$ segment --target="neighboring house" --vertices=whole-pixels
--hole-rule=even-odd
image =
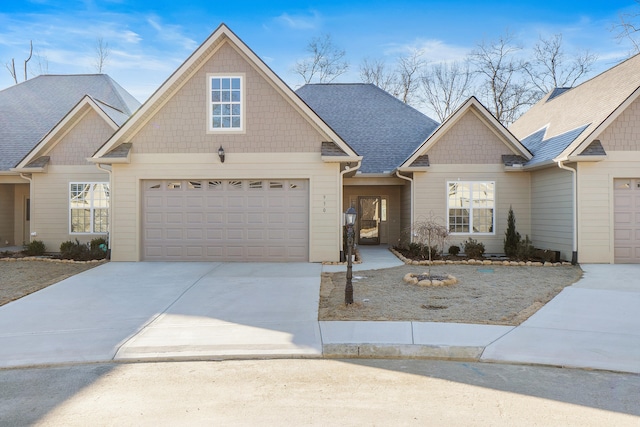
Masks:
[[[49,251],[57,251],[63,241],[78,239],[85,242],[95,237],[106,237],[109,212],[109,175],[86,160],[122,124],[139,105],[135,99],[107,75],[42,75],[0,91],[0,246],[20,245],[33,239],[42,240]]]
[[[574,260],[584,263],[640,263],[640,99],[640,56],[637,55],[574,88],[554,90],[529,110],[509,128],[535,156],[522,167],[531,174],[531,234],[537,247],[561,250],[565,258],[573,254]]]

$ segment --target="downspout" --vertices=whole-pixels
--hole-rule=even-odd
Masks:
[[[21,172],[20,177],[28,181],[29,183],[29,196],[30,204],[33,199],[33,193],[32,195],[33,189],[32,180],[32,176],[28,176],[25,174]],[[32,238],[31,231],[31,227],[30,226],[29,233],[29,238],[31,242]],[[30,206],[31,211],[33,211],[32,206]],[[14,239],[15,237],[15,231],[14,233]]]
[[[113,189],[112,182],[112,170],[104,168],[101,163],[95,163],[96,167],[100,170],[107,172],[109,176],[109,192],[110,196],[109,197],[108,216],[109,222],[108,220],[107,243],[107,259],[110,260],[111,250],[111,225],[113,220],[112,213],[112,187]]]
[[[361,166],[362,161],[360,159],[354,168],[351,168],[347,163],[344,170],[340,172],[339,189],[339,201],[340,209],[338,213],[339,217],[339,222],[341,225],[341,230],[344,225],[343,223],[345,210],[344,207],[344,195],[343,197],[344,189],[344,175],[348,172],[350,172],[354,170],[358,170]],[[339,241],[339,250],[342,255],[344,250],[343,245],[343,238],[341,234]]]
[[[415,201],[414,192],[414,183],[413,178],[408,177],[400,174],[400,170],[396,170],[396,175],[398,178],[406,180],[410,182],[410,225],[409,223],[410,231],[410,242],[414,241],[413,240],[413,234],[414,212],[414,199]]]
[[[577,212],[577,173],[576,169],[565,166],[561,160],[557,162],[559,168],[565,170],[570,171],[572,174],[573,207],[573,248],[571,264],[575,265],[577,264],[578,246],[578,232],[577,225],[578,221]]]

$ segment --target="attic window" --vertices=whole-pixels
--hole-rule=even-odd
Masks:
[[[213,132],[229,132],[244,131],[244,81],[243,76],[239,75],[233,76],[207,75],[209,92],[208,103],[208,131]]]

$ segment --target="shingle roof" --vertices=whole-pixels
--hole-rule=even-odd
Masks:
[[[539,129],[546,128],[547,141],[553,141],[554,145],[547,150],[555,153],[554,158],[560,155],[567,156],[572,154],[579,145],[599,136],[592,133],[608,119],[621,106],[634,95],[640,86],[640,55],[636,55],[593,78],[571,89],[554,90],[536,104],[508,128],[514,135],[523,141],[530,139],[535,140],[533,136]],[[550,153],[546,153],[544,158],[549,159]],[[582,132],[576,134],[578,128]],[[561,148],[561,143],[567,144]],[[530,143],[524,143],[529,147]]]
[[[438,123],[372,84],[308,84],[295,91],[329,126],[363,158],[360,171],[364,173],[382,173],[392,171],[411,155],[416,148],[437,128]]]
[[[5,171],[15,166],[85,95],[89,95],[100,103],[106,113],[120,126],[140,105],[138,101],[106,74],[96,74],[94,75],[42,75],[0,91],[0,171]]]
[[[521,141],[524,146],[535,156],[525,165],[530,166],[552,161],[555,158],[589,126],[588,124],[562,134],[544,140],[546,128],[532,134]]]

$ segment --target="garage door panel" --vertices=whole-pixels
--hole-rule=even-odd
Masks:
[[[614,179],[614,262],[619,263],[640,263],[640,178]]]
[[[143,205],[143,258],[149,260],[251,261],[308,261],[308,182],[301,180],[206,180],[143,181],[144,200]]]

